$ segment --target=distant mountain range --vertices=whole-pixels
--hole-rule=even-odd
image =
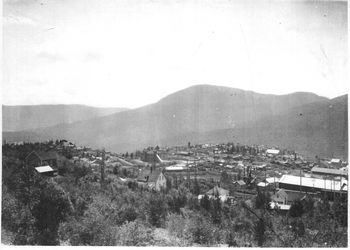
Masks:
[[[17,132],[4,132],[3,137],[11,141],[28,140],[32,141],[49,139],[62,138],[81,144],[99,148],[104,147],[115,152],[124,152],[142,148],[151,145],[185,145],[189,140],[192,144],[199,143],[239,142],[240,143],[274,145],[289,148],[310,156],[342,157],[347,158],[348,147],[347,102],[347,95],[333,99],[329,99],[310,93],[299,92],[286,95],[267,95],[237,89],[208,85],[197,85],[167,96],[156,103],[139,108],[100,117],[52,126],[43,128]]]
[[[99,108],[82,105],[30,105],[12,106],[2,105],[2,127],[3,131],[18,131],[34,129],[47,127],[65,123],[70,123],[78,121],[86,120],[97,117],[108,115],[127,110],[126,108]]]

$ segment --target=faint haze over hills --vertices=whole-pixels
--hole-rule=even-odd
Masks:
[[[82,0],[66,1],[44,0],[5,0],[3,6],[3,80],[2,87],[3,103],[9,105],[31,105],[47,103],[56,104],[68,104],[77,103],[101,107],[121,107],[136,108],[152,103],[167,95],[196,84],[216,84],[268,94],[286,94],[298,91],[312,92],[330,98],[348,93],[347,66],[347,1],[301,1],[209,0],[167,1],[119,0]]]
[[[3,133],[4,138],[11,141],[26,140],[32,141],[62,138],[84,145],[99,148],[104,147],[112,151],[121,152],[139,149],[152,145],[168,146],[179,145],[185,145],[189,140],[193,143],[222,142],[233,142],[284,146],[311,156],[317,155],[330,157],[335,156],[347,158],[348,139],[347,108],[347,95],[332,99],[325,98],[312,93],[301,92],[285,95],[274,95],[260,94],[250,91],[210,85],[198,85],[174,93],[163,98],[156,103],[135,109],[83,121],[79,121],[69,124],[61,124],[50,127],[12,133]]]
[[[93,118],[108,115],[127,110],[126,108],[99,108],[80,105],[39,105],[17,106],[12,106],[2,105],[2,131],[18,131],[32,129],[42,128],[64,123],[70,123],[83,120],[87,120]]]

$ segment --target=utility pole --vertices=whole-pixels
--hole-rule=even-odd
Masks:
[[[26,201],[29,209],[29,211],[31,211],[30,208],[30,187],[31,189],[30,184],[30,173],[28,165],[27,159],[30,154],[26,156],[23,163],[24,163],[24,166],[26,173],[27,180],[28,196]]]
[[[301,192],[302,182],[301,169],[301,165],[300,167],[300,194]]]
[[[26,163],[26,158],[24,161],[24,166],[26,170],[27,181],[28,195],[27,200],[26,200],[29,210],[30,211],[31,211],[30,206],[30,188],[31,190],[30,183],[30,174],[27,162]]]
[[[333,187],[334,187],[333,191],[334,189],[333,194],[333,203],[335,200],[335,181],[333,176]]]
[[[265,166],[265,190],[266,188],[266,184],[267,180],[266,182],[267,175],[266,170],[267,166]]]
[[[187,165],[186,163],[187,173],[187,177],[188,189],[190,189],[190,174],[189,169],[188,158],[187,160]]]
[[[102,153],[102,157],[101,172],[101,178],[100,183],[101,181],[101,187],[104,188],[105,174],[105,151],[103,148]]]

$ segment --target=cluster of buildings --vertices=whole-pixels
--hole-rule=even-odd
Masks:
[[[207,144],[183,147],[152,148],[141,152],[133,157],[127,157],[104,151],[78,147],[66,141],[61,143],[54,149],[43,152],[39,151],[33,151],[26,158],[26,163],[34,167],[39,174],[50,176],[55,176],[59,167],[59,155],[70,153],[72,162],[82,164],[90,168],[96,173],[101,172],[101,166],[109,173],[113,173],[113,169],[125,170],[130,176],[123,176],[122,181],[131,180],[136,182],[142,187],[159,191],[166,188],[170,179],[181,178],[188,180],[194,179],[208,181],[215,184],[213,189],[207,191],[199,196],[199,200],[206,194],[210,197],[218,196],[223,201],[237,197],[243,194],[252,194],[257,189],[269,191],[272,195],[271,207],[283,210],[288,210],[295,199],[302,199],[308,196],[326,197],[331,200],[347,198],[348,184],[348,163],[339,159],[316,159],[312,161],[305,160],[295,152],[262,146],[233,146],[229,144]],[[229,178],[229,185],[235,191],[224,189],[221,184],[223,173]]]
[[[172,164],[166,166],[159,170],[150,177],[151,186],[159,190],[165,188],[166,182],[162,181],[163,185],[156,185],[169,176],[182,176],[183,178],[212,179],[216,185],[212,189],[198,196],[200,200],[205,194],[209,197],[217,196],[223,201],[230,199],[234,199],[240,192],[247,193],[252,193],[248,191],[258,189],[270,191],[272,200],[271,207],[283,210],[288,210],[293,201],[307,197],[326,197],[330,200],[338,199],[346,199],[348,188],[348,171],[347,162],[336,159],[308,161],[294,152],[290,152],[274,148],[265,148],[260,146],[255,155],[247,154],[244,155],[240,153],[230,154],[225,149],[225,145],[212,145],[206,144],[189,148],[181,147],[149,152],[147,154],[157,154],[158,159],[160,153],[168,161],[159,161],[158,163],[171,162]],[[232,185],[237,192],[233,194],[220,186],[221,173],[225,171],[229,175],[232,181]],[[142,178],[137,180],[142,182]]]

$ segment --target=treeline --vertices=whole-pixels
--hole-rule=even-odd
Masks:
[[[2,189],[2,229],[7,231],[11,236],[11,243],[17,245],[89,245],[96,246],[109,245],[138,246],[218,246],[224,244],[229,246],[244,247],[262,246],[267,247],[317,247],[322,246],[347,247],[347,206],[336,202],[332,204],[325,200],[315,201],[311,199],[295,202],[289,212],[285,214],[279,211],[270,210],[270,197],[268,193],[258,192],[255,198],[248,200],[237,200],[234,205],[230,202],[221,202],[219,198],[210,199],[206,195],[199,201],[197,194],[207,191],[213,184],[189,182],[180,178],[177,184],[161,192],[155,192],[140,188],[134,181],[122,182],[115,173],[108,174],[102,183],[97,174],[82,166],[76,165],[67,160],[65,164],[66,171],[57,177],[51,178],[40,177],[33,169],[25,166],[19,157],[20,153],[6,150],[2,161],[6,169],[12,168],[10,174],[3,176]]]

